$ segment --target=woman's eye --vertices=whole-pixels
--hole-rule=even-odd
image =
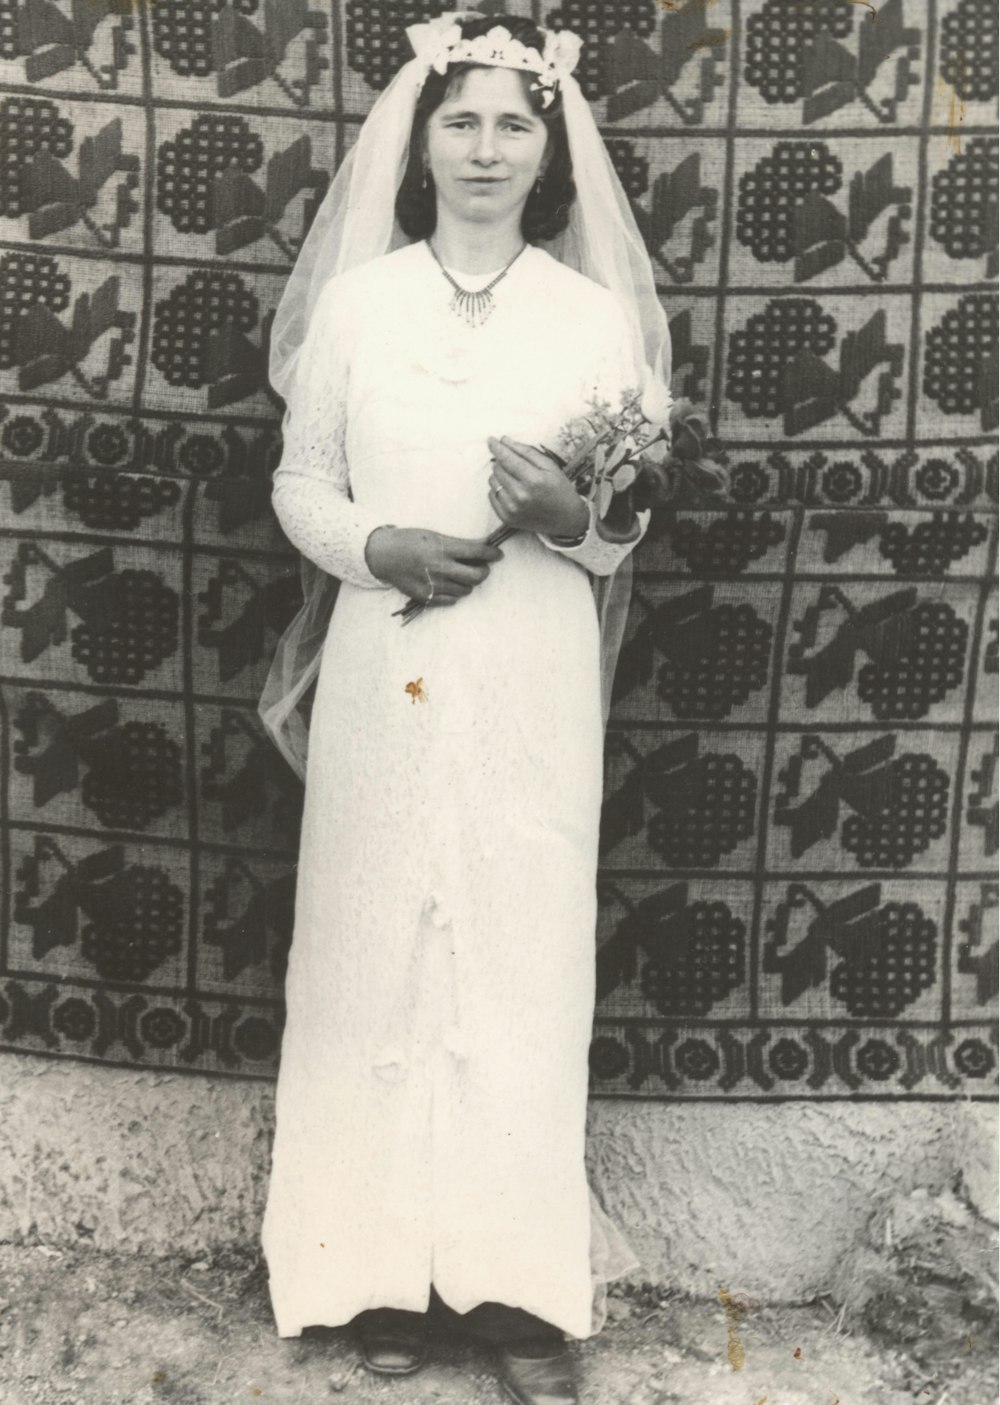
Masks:
[[[450,129],[458,130],[470,128],[474,125],[469,119],[455,119],[444,124]],[[506,130],[517,133],[524,133],[530,130],[526,125],[521,123],[510,122],[503,124]]]

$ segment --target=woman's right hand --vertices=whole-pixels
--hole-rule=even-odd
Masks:
[[[485,579],[492,563],[504,556],[500,549],[481,540],[450,536],[427,529],[384,526],[375,529],[366,540],[365,555],[369,568],[377,578],[394,586],[409,598],[435,605],[453,605]]]

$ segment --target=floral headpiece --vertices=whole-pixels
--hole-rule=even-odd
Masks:
[[[425,68],[425,75],[432,70],[443,75],[451,63],[466,62],[514,69],[537,74],[531,89],[542,92],[542,106],[546,108],[554,101],[556,84],[576,68],[582,44],[581,38],[567,31],[542,30],[545,40],[543,52],[514,38],[506,27],[498,24],[484,34],[471,39],[464,38],[458,21],[468,16],[459,12],[448,12],[429,22],[410,26],[406,32],[417,59]]]

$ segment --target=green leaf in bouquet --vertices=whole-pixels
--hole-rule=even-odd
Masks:
[[[684,462],[677,467],[678,487],[684,496],[692,498],[696,501],[705,501],[720,495],[727,486],[725,478],[705,466],[706,461],[700,462]]]
[[[614,473],[610,480],[615,494],[620,493],[631,487],[637,478],[637,469],[633,463],[623,463]]]
[[[614,489],[610,479],[604,478],[600,482],[597,494],[597,509],[599,517],[605,517],[611,505],[614,495]]]
[[[691,461],[701,458],[703,453],[703,432],[700,420],[694,415],[687,420],[675,423],[672,442],[672,454],[675,459]]]
[[[667,460],[670,452],[670,443],[665,439],[658,436],[643,447],[640,457],[640,461],[643,465],[647,463],[662,464]]]
[[[677,495],[678,481],[678,475],[666,470],[656,475],[655,483],[656,491],[656,501],[665,504],[673,502]]]
[[[704,480],[710,488],[714,484],[716,490],[723,491],[728,485],[728,476],[724,468],[713,460],[705,458],[696,462],[692,467],[697,473],[700,480]]]
[[[606,471],[611,474],[625,459],[628,455],[629,451],[629,446],[626,440],[622,440],[612,447],[606,458]]]
[[[637,509],[655,509],[674,502],[677,492],[677,472],[668,464],[654,464],[643,464],[636,483],[634,494]]]

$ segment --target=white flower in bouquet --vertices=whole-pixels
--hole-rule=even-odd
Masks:
[[[669,386],[653,374],[647,366],[640,399],[640,407],[643,418],[651,425],[664,426],[669,424],[671,411],[674,403]]]

